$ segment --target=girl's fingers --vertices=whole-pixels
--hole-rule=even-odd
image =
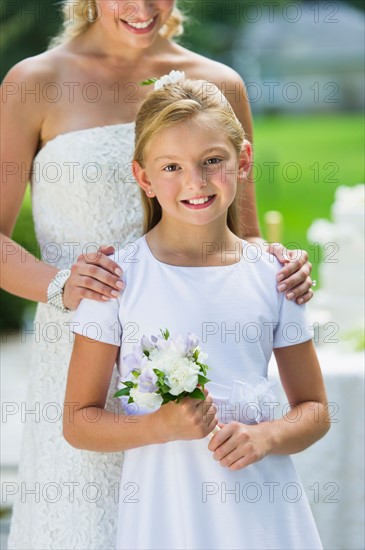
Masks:
[[[213,436],[209,443],[208,448],[210,451],[214,452],[222,445],[231,437],[233,431],[230,425],[231,424],[226,424],[220,431]]]
[[[233,457],[229,458],[232,454],[236,457],[236,461],[239,457],[237,451],[237,446],[232,437],[231,437],[218,447],[212,456],[216,461],[220,461],[222,466],[228,466],[232,462],[234,462]]]
[[[229,467],[238,461],[243,458],[243,453],[241,448],[241,451],[238,447],[234,447],[231,451],[224,455],[222,459],[220,459],[220,463],[222,467]],[[214,454],[213,457],[214,459]]]
[[[236,471],[242,469],[256,461],[251,457],[247,456],[243,456],[229,466],[230,471]]]

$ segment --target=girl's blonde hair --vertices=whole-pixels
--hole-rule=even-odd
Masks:
[[[63,15],[63,26],[61,32],[50,42],[50,48],[66,42],[78,36],[87,30],[98,18],[98,10],[97,5],[100,0],[78,0],[75,4],[75,0],[64,0],[62,9]],[[175,5],[169,18],[165,25],[160,30],[160,35],[164,38],[168,39],[183,35],[183,25],[185,17],[178,7]]]
[[[244,140],[244,131],[230,104],[218,87],[209,82],[201,80],[191,80],[187,79],[177,84],[169,84],[162,89],[151,93],[142,105],[138,113],[136,121],[135,144],[134,158],[143,168],[145,155],[150,142],[158,132],[171,126],[192,120],[199,115],[208,115],[208,122],[210,127],[217,128],[218,133],[223,130],[235,149],[238,158],[240,154]],[[141,191],[144,214],[144,233],[148,232],[161,220],[162,214],[161,207],[156,198],[147,198],[145,193]],[[228,210],[227,222],[228,226],[233,233],[238,234],[240,230],[239,224],[237,199],[230,206]]]

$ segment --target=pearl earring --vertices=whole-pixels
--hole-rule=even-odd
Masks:
[[[87,11],[88,17],[88,21],[90,22],[94,22],[94,11],[92,2],[89,2],[88,10]]]

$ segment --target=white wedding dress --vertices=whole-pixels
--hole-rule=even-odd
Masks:
[[[39,304],[36,315],[33,354],[29,367],[29,386],[27,410],[35,412],[26,415],[23,445],[20,461],[18,499],[15,504],[8,546],[10,550],[53,549],[106,550],[115,548],[118,508],[118,493],[123,454],[105,454],[75,450],[62,437],[62,413],[67,373],[73,338],[71,330],[73,314],[61,314],[45,304]],[[35,158],[32,179],[32,198],[35,227],[44,260],[60,268],[68,268],[83,251],[91,251],[101,244],[114,244],[118,247],[139,237],[142,232],[142,209],[138,187],[131,174],[131,161],[134,142],[134,122],[74,131],[60,135],[48,142]]]
[[[218,415],[223,423],[234,421],[250,424],[272,420],[276,399],[267,380],[268,364],[273,349],[305,342],[313,337],[305,307],[288,300],[276,290],[276,275],[281,266],[277,260],[265,253],[258,257],[257,248],[243,241],[242,258],[236,264],[221,266],[181,267],[163,263],[154,257],[144,236],[134,243],[132,262],[131,250],[119,251],[118,262],[123,270],[127,288],[116,301],[103,303],[83,299],[75,317],[75,331],[95,340],[121,346],[118,362],[122,381],[129,376],[131,364],[123,358],[132,353],[144,334],[148,338],[167,328],[173,336],[193,333],[200,339],[202,350],[208,354],[208,388],[218,408]],[[217,463],[208,449],[209,438],[188,441],[178,440],[126,450],[121,476],[117,550],[321,550],[322,546],[303,487],[290,457],[286,455],[271,455],[239,471],[231,471]],[[138,415],[152,412],[134,404],[126,405],[128,415],[124,422],[138,422]],[[97,323],[98,331],[90,329]]]

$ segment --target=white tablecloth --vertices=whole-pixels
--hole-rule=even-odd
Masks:
[[[364,367],[362,352],[349,353],[335,344],[324,344],[317,349],[326,386],[332,421],[331,429],[325,437],[303,452],[292,456],[301,478],[314,515],[321,538],[325,550],[361,550],[365,549],[364,530]],[[270,362],[270,375],[274,378],[278,377],[275,359]],[[286,401],[282,390],[279,390],[281,403],[285,405]]]

